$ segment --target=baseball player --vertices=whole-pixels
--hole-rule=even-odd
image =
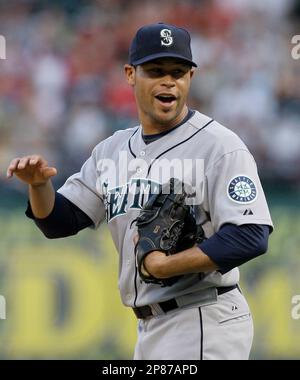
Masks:
[[[119,287],[123,304],[133,309],[138,319],[138,338],[133,359],[248,359],[251,348],[253,329],[251,314],[247,303],[239,287],[239,273],[238,266],[266,252],[269,234],[273,227],[254,159],[239,137],[210,117],[187,107],[187,99],[191,81],[197,66],[192,57],[189,32],[173,25],[160,23],[145,26],[138,30],[130,46],[129,61],[125,66],[126,78],[135,95],[140,125],[116,133],[96,146],[79,173],[72,175],[59,190],[54,191],[50,178],[56,175],[56,168],[50,167],[43,157],[34,155],[14,159],[8,167],[7,177],[16,176],[29,185],[29,206],[26,212],[49,239],[73,235],[87,227],[97,228],[105,218],[119,254]],[[204,229],[206,239],[173,255],[166,255],[163,250],[154,250],[145,257],[143,263],[144,273],[158,279],[169,279],[177,276],[177,280],[167,286],[142,280],[136,263],[135,246],[139,239],[134,222],[148,199],[172,178],[174,174],[194,189],[194,202],[191,206],[195,219]]]

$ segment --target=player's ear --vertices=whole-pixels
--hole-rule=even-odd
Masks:
[[[136,71],[134,66],[127,64],[125,64],[124,67],[125,74],[127,81],[129,85],[134,86],[135,84],[135,75]]]
[[[190,71],[190,78],[191,80],[194,75],[195,71],[196,70],[192,67]]]

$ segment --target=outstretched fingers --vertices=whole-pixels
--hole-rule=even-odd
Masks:
[[[19,179],[28,184],[33,185],[38,185],[46,183],[49,178],[55,176],[57,172],[56,168],[48,166],[48,162],[41,156],[37,155],[30,155],[28,156],[20,157],[13,159],[8,167],[7,172],[7,178],[11,178],[15,174]]]

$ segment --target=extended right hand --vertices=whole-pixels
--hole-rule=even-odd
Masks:
[[[30,185],[34,186],[38,186],[43,185],[47,183],[49,179],[57,174],[56,168],[48,166],[48,162],[42,157],[38,155],[33,155],[20,158],[16,158],[12,160],[7,170],[7,178],[11,178],[14,174],[18,179]]]

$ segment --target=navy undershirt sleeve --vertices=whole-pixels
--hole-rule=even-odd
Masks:
[[[240,265],[266,252],[268,245],[268,239],[270,231],[268,225],[251,224],[247,224],[239,226],[231,224],[226,224],[221,227],[221,229],[208,239],[199,244],[199,248],[208,256],[219,267],[219,271],[223,274]]]
[[[47,238],[52,239],[65,237],[77,234],[81,230],[85,228],[93,225],[92,220],[80,209],[61,194],[56,192],[55,196],[55,200],[54,207],[51,213],[45,218],[41,219],[35,218],[32,212],[30,203],[28,201],[28,206],[25,213],[29,218],[33,219],[38,227],[44,234]]]

